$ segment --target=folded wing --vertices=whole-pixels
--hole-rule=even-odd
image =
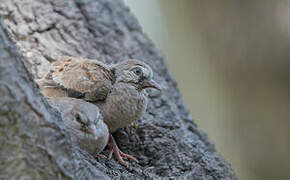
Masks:
[[[51,64],[51,68],[49,73],[41,83],[41,89],[45,89],[47,92],[47,88],[54,90],[65,91],[67,94],[67,96],[78,98],[83,98],[88,101],[95,101],[104,100],[107,96],[111,89],[114,79],[114,74],[108,66],[96,60],[82,59],[84,58],[67,57]],[[52,92],[48,94],[53,94]]]

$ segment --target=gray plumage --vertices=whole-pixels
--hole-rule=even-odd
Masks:
[[[67,97],[63,97],[59,98],[48,98],[48,102],[60,112],[65,125],[66,129],[70,134],[73,141],[76,144],[81,148],[93,155],[100,153],[105,147],[108,143],[109,133],[107,126],[103,121],[102,115],[100,113],[98,107],[92,104],[80,99],[71,98]]]
[[[141,118],[146,109],[148,100],[146,92],[142,91],[137,91],[135,87],[129,84],[120,82],[116,82],[116,83],[112,89],[112,92],[108,94],[108,96],[105,102],[97,102],[93,103],[99,107],[101,112],[104,116],[104,120],[108,126],[111,132],[113,132],[120,128],[122,128],[128,125],[132,122]]]
[[[133,59],[127,60],[117,64],[109,66],[102,63],[96,60],[91,60],[79,58],[66,58],[52,64],[50,73],[43,79],[38,81],[42,92],[45,96],[52,97],[60,97],[67,96],[84,99],[93,103],[98,106],[104,118],[105,123],[108,125],[110,132],[114,132],[118,129],[126,126],[132,122],[141,118],[146,109],[148,100],[147,97],[146,88],[152,88],[161,89],[157,83],[152,80],[153,74],[152,70],[148,65],[141,61]]]

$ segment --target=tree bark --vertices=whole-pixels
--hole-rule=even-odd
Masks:
[[[157,51],[151,42],[143,33],[141,28],[122,1],[114,0],[1,0],[0,7],[0,76],[0,90],[1,96],[0,103],[0,130],[1,136],[0,179],[107,179],[113,178],[130,179],[157,179],[162,178],[183,179],[237,179],[232,169],[216,151],[213,145],[204,134],[197,127],[183,102],[175,80],[170,75],[161,55]],[[71,140],[64,128],[59,113],[50,107],[39,91],[33,79],[42,77],[48,70],[49,63],[63,56],[73,56],[98,59],[106,63],[115,63],[124,59],[131,58],[141,59],[153,67],[155,79],[167,88],[159,97],[154,91],[149,92],[150,100],[146,113],[142,119],[138,121],[139,128],[128,127],[117,132],[115,136],[123,151],[133,155],[139,159],[139,164],[131,163],[129,168],[122,167],[114,159],[108,160],[95,160],[94,157],[72,145]]]

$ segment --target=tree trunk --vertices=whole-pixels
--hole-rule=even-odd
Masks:
[[[169,73],[161,55],[156,50],[149,39],[144,35],[136,20],[124,5],[122,1],[115,0],[1,0],[0,7],[0,92],[1,96],[0,103],[0,141],[1,145],[0,168],[0,179],[108,179],[112,178],[131,179],[155,179],[162,178],[183,179],[236,179],[235,175],[229,164],[216,152],[214,146],[203,133],[199,130],[185,107],[175,81]],[[119,131],[115,135],[118,143],[123,151],[133,155],[139,159],[139,164],[131,163],[129,168],[122,167],[114,159],[108,160],[101,159],[97,161],[92,156],[72,145],[71,140],[64,128],[60,115],[57,111],[51,108],[41,94],[33,79],[41,77],[47,72],[49,63],[62,56],[73,56],[97,59],[107,63],[114,63],[129,58],[137,58],[145,61],[153,68],[155,79],[167,88],[159,97],[154,91],[150,92],[150,101],[145,116],[138,122],[139,128],[129,127]]]

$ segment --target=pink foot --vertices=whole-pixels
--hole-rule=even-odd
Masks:
[[[127,167],[128,166],[127,162],[124,161],[122,157],[123,157],[136,162],[138,163],[138,160],[134,157],[125,153],[124,153],[121,151],[119,149],[112,135],[110,133],[109,141],[108,145],[109,145],[111,152],[110,150],[109,158],[111,158],[113,152],[116,159],[117,159],[120,164]]]

